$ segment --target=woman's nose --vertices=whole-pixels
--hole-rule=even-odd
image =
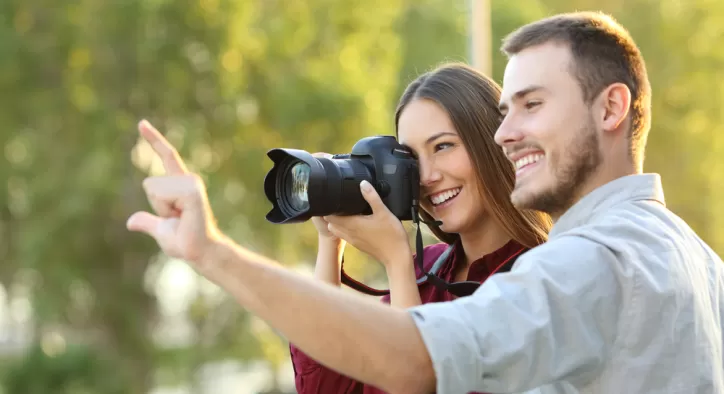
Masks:
[[[420,167],[420,185],[424,187],[428,187],[432,185],[441,179],[441,175],[439,171],[430,163],[421,163],[419,169]]]

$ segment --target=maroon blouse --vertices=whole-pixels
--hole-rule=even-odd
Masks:
[[[385,392],[370,385],[366,385],[338,373],[316,362],[292,344],[290,344],[291,357],[294,369],[296,389],[299,394],[386,394]],[[507,262],[509,258],[519,253],[524,247],[514,241],[509,241],[505,246],[475,261],[470,265],[467,280],[472,281],[484,282],[491,274],[497,272],[499,268]],[[459,243],[456,243],[450,255],[437,273],[439,277],[449,282],[453,282],[455,270],[465,258]],[[426,282],[418,286],[422,304],[449,301],[454,299],[453,295]],[[443,242],[425,247],[423,265],[428,272],[437,259],[449,246]],[[420,279],[423,275],[415,264],[416,277]],[[389,294],[381,298],[381,302],[390,303]]]

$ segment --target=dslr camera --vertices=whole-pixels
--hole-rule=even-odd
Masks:
[[[304,150],[275,148],[267,152],[267,156],[273,161],[273,167],[264,178],[264,190],[267,198],[274,206],[266,215],[267,220],[275,224],[303,222],[314,216],[339,215],[364,215],[373,213],[362,195],[360,189],[360,182],[366,180],[374,187],[388,209],[400,220],[413,220],[413,206],[416,206],[419,192],[419,173],[417,161],[405,148],[400,145],[394,136],[374,136],[361,139],[353,146],[351,153],[334,155],[331,159],[314,157]]]

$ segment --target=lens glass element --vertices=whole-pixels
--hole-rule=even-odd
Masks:
[[[309,208],[308,195],[307,193],[311,169],[309,165],[303,162],[299,162],[291,167],[285,181],[285,197],[293,209],[300,211],[305,210]]]

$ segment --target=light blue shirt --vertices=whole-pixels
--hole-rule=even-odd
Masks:
[[[656,174],[639,174],[617,179],[588,194],[564,214],[554,225],[548,242],[527,252],[519,258],[510,272],[492,276],[472,296],[445,303],[426,304],[409,309],[431,356],[437,379],[437,394],[462,394],[470,392],[523,392],[541,394],[566,393],[666,393],[699,394],[724,393],[723,321],[724,317],[724,263],[684,221],[665,208],[660,176]]]

